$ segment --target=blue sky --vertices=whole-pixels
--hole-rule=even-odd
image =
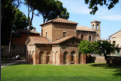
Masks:
[[[92,10],[88,9],[88,6],[89,5],[85,4],[84,0],[60,0],[63,4],[64,7],[68,9],[67,10],[69,13],[69,19],[67,20],[73,21],[78,23],[78,25],[82,26],[86,26],[90,28],[91,28],[91,24],[90,22],[95,20],[95,19],[99,21],[101,21],[101,38],[104,39],[108,39],[109,36],[118,31],[121,30],[121,0],[118,1],[120,2],[116,4],[115,7],[110,10],[107,10],[109,9],[105,6],[101,6],[101,8],[99,5],[99,8],[95,15],[90,15],[90,11]],[[38,16],[34,15],[33,21],[32,23],[35,28],[36,26],[36,31],[40,33],[41,33],[41,28],[40,24],[44,23],[43,22],[43,19],[41,15]],[[27,17],[28,15],[28,9],[25,5],[21,4],[19,8]],[[37,13],[37,11],[34,12]]]

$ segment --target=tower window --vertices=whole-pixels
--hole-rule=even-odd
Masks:
[[[97,30],[98,28],[98,23],[97,25]]]
[[[91,41],[91,36],[89,36],[89,41]]]
[[[63,37],[66,37],[66,32],[63,32]]]
[[[99,36],[97,33],[97,38]]]
[[[81,35],[81,38],[83,38],[83,35]]]
[[[46,38],[47,36],[47,31],[46,33]]]
[[[93,25],[93,30],[94,28],[94,23]]]

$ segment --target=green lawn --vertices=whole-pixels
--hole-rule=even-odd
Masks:
[[[109,67],[108,68],[106,64],[96,64],[92,63],[94,64],[90,64],[74,65],[60,65],[62,66],[54,65],[36,65],[24,64],[20,64],[12,65],[2,68],[1,69],[1,81],[121,81],[121,66]]]

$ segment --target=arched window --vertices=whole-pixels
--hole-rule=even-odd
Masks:
[[[91,36],[89,36],[89,41],[91,41]]]
[[[64,64],[67,64],[68,62],[68,56],[67,52],[64,52],[64,56],[63,60]]]
[[[98,23],[97,25],[97,30],[98,28]]]
[[[93,25],[93,30],[94,28],[94,23]]]

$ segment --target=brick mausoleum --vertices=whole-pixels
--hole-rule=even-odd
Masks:
[[[41,24],[42,29],[41,36],[29,36],[29,37],[26,42],[27,47],[27,51],[26,58],[27,63],[34,64],[54,64],[58,65],[69,64],[85,64],[86,62],[86,55],[81,54],[78,50],[79,50],[78,46],[81,40],[88,40],[92,42],[100,39],[100,21],[92,21],[91,23],[92,29],[89,28],[84,26],[77,26],[78,23],[70,21],[65,19],[60,18],[56,18],[52,20],[45,23]]]

